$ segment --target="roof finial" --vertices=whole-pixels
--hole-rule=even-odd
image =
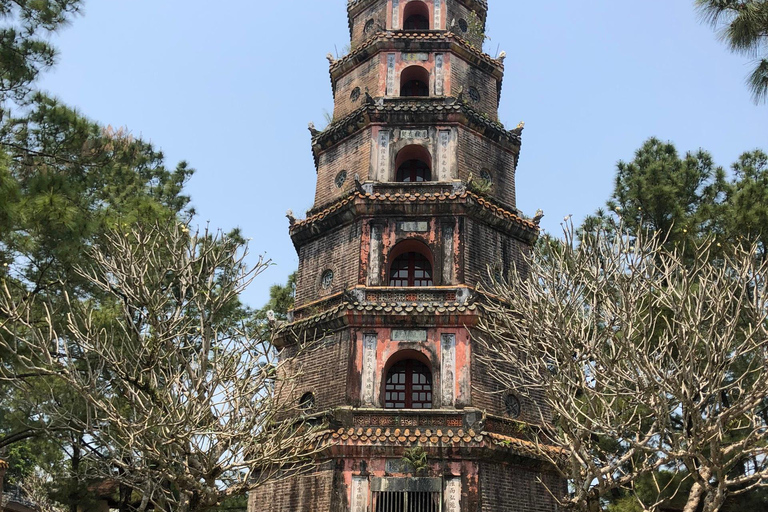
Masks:
[[[364,104],[368,105],[372,105],[376,102],[370,94],[367,86],[365,89],[365,95]]]
[[[464,101],[464,85],[460,86],[456,99],[459,103],[463,103]]]
[[[361,181],[360,175],[356,173],[354,176],[354,181],[356,189],[360,194],[365,195],[366,195],[366,192]]]

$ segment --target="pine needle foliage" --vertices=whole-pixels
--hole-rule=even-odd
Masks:
[[[746,81],[751,89],[755,103],[761,103],[768,100],[768,0],[696,0],[696,4],[703,20],[718,30],[723,41],[729,46],[732,51],[756,59],[755,68]]]

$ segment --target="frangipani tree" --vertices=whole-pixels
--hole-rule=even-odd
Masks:
[[[544,444],[563,448],[567,456],[550,460],[571,483],[572,494],[560,497],[563,505],[576,510],[601,510],[601,498],[618,489],[632,489],[641,480],[655,492],[633,493],[640,510],[654,511],[673,500],[682,501],[685,512],[718,512],[729,496],[768,485],[768,289],[768,267],[755,246],[718,247],[716,242],[703,241],[691,251],[681,247],[666,248],[662,237],[642,232],[631,237],[620,226],[607,229],[599,228],[577,240],[572,227],[566,230],[565,240],[544,240],[530,259],[525,273],[512,272],[509,283],[497,283],[492,292],[499,299],[487,305],[490,315],[479,326],[484,338],[485,360],[497,380],[509,389],[543,398],[539,415],[544,428],[539,440],[543,457],[552,452],[543,448]]]
[[[237,295],[268,263],[261,261],[251,270],[244,265],[245,248],[239,237],[190,232],[186,225],[173,223],[148,226],[137,225],[110,232],[89,253],[91,258],[76,269],[83,279],[105,294],[97,301],[79,300],[65,293],[64,301],[36,304],[39,299],[5,279],[0,283],[0,344],[16,359],[10,368],[36,374],[50,382],[52,390],[62,383],[77,392],[85,409],[74,415],[70,409],[50,407],[44,414],[62,416],[85,434],[84,441],[89,451],[86,473],[98,482],[114,482],[127,497],[126,508],[191,511],[208,509],[289,468],[295,470],[308,463],[315,446],[315,430],[296,421],[281,421],[294,415],[296,404],[280,400],[273,391],[275,374],[283,375],[282,386],[290,386],[296,376],[285,373],[270,340],[259,337],[265,330],[249,324],[250,313],[241,306]],[[41,308],[46,312],[42,322],[34,312]]]

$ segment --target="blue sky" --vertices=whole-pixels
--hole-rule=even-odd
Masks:
[[[228,0],[222,3],[199,0],[86,0],[84,14],[55,38],[61,54],[58,66],[43,79],[41,86],[93,120],[127,129],[162,148],[170,165],[185,159],[198,171],[187,188],[202,222],[226,230],[239,226],[252,241],[253,261],[264,252],[276,264],[253,283],[244,298],[249,304],[259,306],[267,299],[269,285],[282,281],[299,263],[288,235],[287,209],[302,213],[313,205],[315,178],[307,122],[324,125],[324,111],[333,111],[326,53],[341,53],[348,41],[345,0]],[[749,59],[731,54],[708,26],[700,24],[691,0],[538,0],[534,2],[490,0],[488,53],[508,52],[500,116],[509,128],[526,121],[521,159],[517,173],[518,207],[531,216],[539,207],[545,211],[544,229],[558,234],[563,216],[572,213],[577,221],[604,204],[611,193],[616,161],[630,159],[643,141],[652,136],[673,141],[681,151],[708,149],[720,165],[729,166],[742,152],[760,147],[768,150],[768,106],[753,104],[744,82],[752,64]]]

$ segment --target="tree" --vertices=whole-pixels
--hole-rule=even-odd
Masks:
[[[719,212],[718,206],[725,188],[725,174],[723,169],[715,165],[710,154],[702,150],[686,153],[682,159],[672,143],[650,138],[636,151],[634,159],[630,162],[620,161],[617,166],[614,191],[607,205],[611,212],[616,212],[623,220],[627,229],[634,233],[644,230],[665,234],[667,245],[686,240],[692,240],[703,232],[710,232],[716,228],[715,221]],[[588,230],[592,223],[588,222],[586,226]]]
[[[0,93],[0,103],[5,103],[8,99],[23,102],[30,90],[31,85],[41,72],[51,67],[55,63],[56,52],[48,40],[48,36],[70,21],[80,10],[82,0],[0,0],[0,21],[4,26],[0,27]]]
[[[714,262],[721,258],[720,247],[743,243],[745,239],[756,241],[759,253],[765,259],[764,224],[760,222],[765,216],[765,187],[760,186],[766,182],[764,153],[758,150],[744,153],[733,167],[732,178],[727,179],[721,167],[715,167],[709,154],[701,150],[694,154],[689,152],[684,159],[680,158],[674,144],[651,138],[636,152],[636,158],[629,163],[619,162],[615,190],[608,204],[609,213],[600,209],[595,216],[587,218],[578,233],[583,240],[599,229],[611,231],[617,217],[631,235],[650,232],[665,236],[666,248],[683,248],[683,257],[689,261],[696,245],[715,237],[713,248],[709,255]],[[755,490],[743,495],[729,497],[723,510],[741,510],[753,507],[759,508],[768,506],[768,492]],[[611,512],[637,511],[634,495],[613,491],[611,499]],[[632,492],[643,494],[642,487],[652,488],[646,478]],[[680,185],[691,181],[691,175],[701,184],[697,187],[686,187]],[[659,472],[658,478],[664,478],[664,472]],[[702,161],[706,165],[691,165]]]
[[[746,151],[732,167],[730,178],[722,167],[716,165],[707,151],[688,152],[682,159],[674,144],[650,137],[637,151],[631,162],[618,161],[614,192],[607,203],[607,210],[599,210],[594,216],[586,218],[579,235],[584,236],[597,228],[610,229],[613,216],[618,217],[626,229],[633,235],[645,231],[664,235],[667,247],[693,247],[695,242],[715,235],[721,243],[737,244],[746,238],[757,242],[761,252],[765,255],[768,239],[766,228],[768,221],[768,156],[761,150]]]
[[[265,320],[269,311],[274,312],[276,320],[285,321],[289,311],[293,308],[295,297],[297,272],[294,272],[288,276],[286,284],[282,285],[276,284],[270,287],[269,300],[258,312],[258,317]]]
[[[732,51],[757,58],[756,67],[747,80],[756,102],[765,101],[768,97],[768,3],[764,0],[696,0],[696,4],[704,19],[717,29],[721,27],[721,37],[729,46]]]
[[[53,384],[60,381],[76,392],[86,406],[86,415],[59,408],[48,408],[46,415],[63,416],[62,423],[74,424],[84,435],[83,443],[89,454],[82,462],[86,475],[98,481],[113,481],[139,497],[126,508],[195,511],[209,509],[288,468],[299,469],[313,449],[314,430],[306,425],[279,419],[293,415],[296,404],[278,401],[272,391],[275,372],[286,376],[269,341],[247,332],[249,312],[238,303],[239,292],[267,265],[265,261],[247,270],[241,239],[208,233],[190,234],[185,224],[138,224],[110,232],[88,252],[90,263],[77,264],[75,272],[104,295],[97,300],[63,292],[63,302],[32,294],[3,278],[0,305],[2,346],[15,360],[12,368],[34,373]],[[45,311],[44,322],[39,321],[38,309]],[[285,377],[281,385],[291,386]]]
[[[174,170],[165,169],[162,154],[124,131],[105,128],[84,118],[77,112],[34,90],[36,78],[55,63],[57,53],[50,41],[53,33],[70,22],[80,12],[81,0],[0,0],[0,105],[3,114],[0,126],[0,278],[9,280],[49,302],[61,297],[63,289],[76,296],[94,296],[99,292],[72,271],[73,265],[83,260],[89,247],[119,221],[189,218],[192,213],[181,190],[192,171],[183,163]],[[74,511],[84,492],[77,469],[84,451],[82,434],[72,422],[61,422],[40,412],[53,406],[78,410],[78,397],[59,382],[55,394],[43,378],[11,369],[12,359],[0,351],[0,360],[7,378],[0,381],[0,451],[13,465],[7,482],[27,489],[35,473],[53,475],[50,481],[66,482],[66,489],[58,497]],[[35,478],[34,488],[40,490],[46,479]]]
[[[727,190],[726,209],[721,223],[725,226],[731,241],[736,242],[743,238],[757,241],[763,260],[768,258],[768,156],[764,151],[757,150],[750,152],[744,153],[733,166],[734,178]]]
[[[182,190],[192,171],[183,163],[171,171],[165,167],[163,156],[148,144],[123,131],[104,128],[84,118],[73,110],[43,95],[32,95],[26,110],[17,117],[6,116],[0,130],[0,142],[5,150],[0,153],[0,217],[0,277],[26,293],[40,297],[38,304],[61,300],[65,292],[74,297],[100,298],[104,293],[75,272],[75,266],[87,257],[88,250],[112,229],[133,222],[173,222],[190,218],[192,214]],[[76,487],[86,483],[77,474],[80,456],[85,452],[75,426],[58,415],[51,416],[39,413],[45,407],[70,405],[75,411],[84,409],[71,405],[78,400],[65,385],[50,393],[50,384],[20,368],[12,368],[14,360],[0,349],[5,378],[0,378],[0,413],[5,420],[0,427],[0,450],[6,451],[14,467],[21,470],[10,482],[19,486],[36,469],[54,473],[56,481],[69,481],[71,492],[58,495],[73,509],[85,491]],[[43,309],[36,312],[41,321],[45,319]],[[54,311],[64,313],[63,305]]]
[[[539,436],[540,452],[572,483],[573,495],[562,497],[563,505],[578,510],[600,510],[602,500],[617,490],[628,490],[637,510],[653,511],[673,500],[682,500],[685,512],[718,512],[728,499],[768,485],[768,417],[766,399],[768,393],[768,266],[754,245],[719,247],[713,239],[699,241],[690,252],[680,245],[670,247],[662,237],[642,231],[629,234],[622,225],[611,230],[599,228],[578,243],[571,227],[563,240],[540,245],[529,260],[526,274],[512,273],[509,283],[497,283],[492,292],[501,300],[487,304],[488,317],[480,323],[486,362],[493,376],[506,388],[542,399],[538,413],[543,429]],[[553,456],[549,445],[563,449],[559,456]]]

